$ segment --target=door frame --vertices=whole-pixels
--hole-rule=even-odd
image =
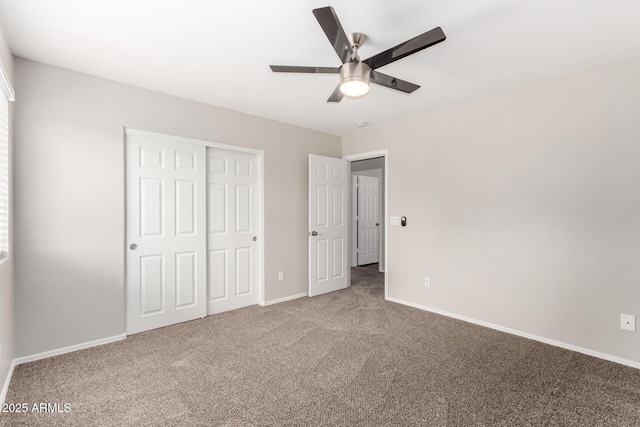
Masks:
[[[352,258],[350,263],[352,267],[358,265],[358,253],[357,251],[359,242],[358,239],[358,222],[354,214],[354,210],[359,206],[359,194],[356,185],[356,180],[358,176],[363,176],[376,177],[378,180],[378,188],[381,193],[382,181],[382,169],[377,168],[367,170],[351,172],[351,208],[350,217],[351,233],[350,237],[351,241],[351,254]],[[383,204],[378,200],[378,218],[383,219]],[[378,255],[380,254],[381,240],[380,238],[382,234],[381,229],[378,232]],[[382,263],[379,263],[379,272],[384,272],[381,267]]]
[[[387,149],[378,150],[348,155],[343,155],[343,159],[348,160],[349,162],[380,157],[384,157],[384,211],[383,209],[384,215],[384,259],[385,263],[384,286],[384,293],[385,299],[389,299],[388,290],[389,286],[388,279],[390,271],[389,264],[389,253],[388,248],[389,244],[388,233],[389,235],[388,206],[389,195],[388,188],[389,171],[388,164],[389,154]],[[353,217],[353,212],[351,212],[351,203],[350,205],[350,216]],[[354,255],[349,250],[350,258]],[[352,190],[352,185],[348,185],[351,192]],[[354,262],[350,259],[350,265]],[[352,200],[351,194],[349,199]]]
[[[170,141],[179,142],[208,147],[217,148],[233,151],[255,154],[258,158],[259,170],[259,180],[258,213],[259,233],[257,233],[259,243],[258,248],[259,252],[258,261],[258,305],[264,305],[265,301],[265,293],[264,289],[265,279],[265,263],[264,259],[265,253],[264,228],[264,150],[245,147],[191,138],[172,135],[125,127],[123,127],[123,139],[126,147],[126,135],[136,135]],[[126,279],[127,269],[126,255],[127,257],[126,240],[126,167],[125,170],[125,178],[124,182],[125,186],[125,219],[123,252],[124,258],[124,273],[125,283],[124,292],[125,308],[124,312],[125,322],[125,329],[127,322],[127,288],[128,284]],[[208,287],[208,276],[206,286]]]

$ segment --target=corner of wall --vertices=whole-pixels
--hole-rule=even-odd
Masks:
[[[15,363],[15,353],[14,298],[13,256],[0,262],[0,405],[4,402]],[[14,80],[13,69],[14,58],[1,27],[0,28],[0,69],[1,77],[12,85]],[[11,199],[12,191],[11,187],[12,179],[12,166],[11,162],[13,141],[13,110],[10,106],[9,111],[9,195]],[[9,221],[9,241],[10,249],[8,253],[12,254],[13,228],[13,217],[10,202]]]

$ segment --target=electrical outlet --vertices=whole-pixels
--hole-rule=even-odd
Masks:
[[[626,314],[621,314],[620,317],[621,322],[620,327],[621,329],[633,332],[635,332],[635,317],[634,315]]]
[[[284,272],[279,272],[278,276],[278,280],[280,281],[284,281]]]
[[[426,277],[425,276],[424,282],[424,286],[428,288],[429,286],[430,288],[430,278]]]

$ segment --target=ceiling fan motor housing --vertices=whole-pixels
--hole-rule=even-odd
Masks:
[[[340,83],[340,90],[345,96],[352,97],[359,97],[364,95],[369,91],[370,73],[370,66],[363,62],[347,62],[341,66],[340,71],[341,80]]]

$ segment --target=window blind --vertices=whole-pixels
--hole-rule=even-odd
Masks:
[[[15,97],[13,89],[2,63],[0,61],[0,259],[8,257],[9,243],[9,192],[10,194],[9,181],[9,132],[8,101],[14,101]]]
[[[9,179],[8,126],[8,99],[0,90],[0,259],[4,258],[8,256],[9,242]]]

